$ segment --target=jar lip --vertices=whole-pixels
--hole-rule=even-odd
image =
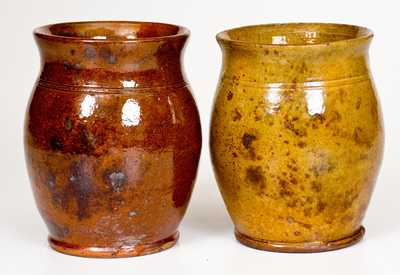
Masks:
[[[75,42],[96,43],[122,43],[143,42],[147,42],[167,40],[182,37],[188,37],[190,33],[189,29],[183,26],[172,24],[156,22],[138,21],[117,21],[112,20],[108,21],[85,21],[65,22],[45,25],[35,28],[33,32],[34,36],[50,40],[58,40]]]
[[[219,43],[224,44],[241,47],[274,48],[287,48],[316,47],[334,45],[339,45],[345,43],[350,43],[360,41],[370,40],[374,35],[372,31],[368,28],[360,26],[347,24],[329,23],[311,23],[303,22],[301,23],[278,23],[268,24],[250,25],[233,28],[222,31],[217,34],[216,38]],[[328,39],[324,41],[319,41],[315,43],[310,40],[308,44],[306,40],[301,43],[287,43],[286,39],[286,35],[293,35],[295,34],[324,34],[342,36],[337,39]],[[260,39],[260,35],[265,34],[263,35],[269,34],[271,39],[270,41],[257,41],[257,39],[240,38],[240,35],[246,34],[251,36],[251,32],[257,35],[258,39]],[[333,30],[341,30],[341,32],[336,32]],[[271,35],[276,31],[276,36]],[[273,38],[278,38],[275,42]]]

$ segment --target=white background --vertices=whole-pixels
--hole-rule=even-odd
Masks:
[[[114,274],[293,274],[338,274],[343,275],[400,274],[400,202],[399,198],[400,110],[399,106],[400,98],[399,80],[400,76],[400,7],[397,0],[389,1],[322,0],[314,1],[299,0],[257,1],[246,0],[238,1],[196,1],[110,0],[104,1],[54,0],[38,1],[0,0],[0,186],[0,275],[25,274]],[[25,167],[22,143],[22,127],[26,104],[39,69],[39,55],[31,33],[33,28],[40,25],[71,20],[102,20],[106,19],[158,21],[179,24],[188,27],[192,33],[185,55],[185,68],[200,110],[203,130],[203,150],[197,182],[188,211],[180,228],[181,237],[177,246],[164,252],[142,257],[123,259],[88,259],[68,256],[54,252],[47,245],[47,231],[35,207]],[[225,209],[213,176],[209,158],[208,141],[209,117],[221,61],[220,51],[214,37],[221,30],[242,25],[278,22],[304,22],[308,21],[348,23],[368,26],[376,33],[371,48],[371,66],[384,113],[386,133],[385,157],[375,192],[364,223],[367,230],[364,240],[355,246],[338,251],[314,254],[284,254],[259,251],[240,245],[232,235],[233,227]]]

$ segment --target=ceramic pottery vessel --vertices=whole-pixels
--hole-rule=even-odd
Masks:
[[[212,158],[217,182],[235,227],[236,237],[241,243],[259,249],[286,252],[312,252],[332,250],[348,246],[360,240],[365,232],[361,223],[371,196],[382,158],[383,130],[381,113],[368,64],[368,49],[372,36],[371,31],[362,27],[333,24],[277,24],[244,27],[221,32],[216,36],[223,52],[223,65],[212,116],[210,140]]]
[[[182,27],[167,24],[136,22],[80,22],[50,25],[36,29],[34,35],[40,51],[42,63],[41,72],[29,103],[25,124],[25,148],[27,165],[37,206],[50,231],[49,240],[51,247],[58,251],[74,255],[92,257],[119,257],[143,255],[160,251],[174,245],[178,237],[177,228],[188,204],[196,174],[201,147],[201,132],[198,112],[181,67],[182,51],[189,34],[188,30]]]

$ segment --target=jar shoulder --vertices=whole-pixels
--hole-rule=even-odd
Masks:
[[[191,94],[189,86],[183,85],[176,87],[163,87],[151,89],[115,89],[99,91],[78,90],[74,91],[45,87],[39,84],[34,90],[27,112],[25,123],[25,139],[28,144],[46,149],[64,150],[69,147],[71,151],[78,153],[86,148],[99,150],[101,145],[107,147],[111,146],[124,147],[137,146],[161,148],[175,143],[179,133],[184,133],[188,136],[192,136],[195,141],[201,139],[199,114],[195,102]]]

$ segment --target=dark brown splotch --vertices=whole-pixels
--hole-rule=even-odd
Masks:
[[[287,207],[292,208],[296,208],[298,204],[299,203],[297,199],[292,199],[294,200],[289,200],[286,204]]]
[[[84,56],[89,59],[95,58],[97,54],[96,51],[97,50],[93,47],[88,47],[84,49]]]
[[[299,70],[302,74],[303,73],[307,72],[308,69],[306,64],[304,63],[306,62],[303,62],[300,67]]]
[[[301,232],[299,231],[295,231],[294,234],[296,236],[301,236]]]
[[[311,190],[313,190],[313,191],[318,193],[319,192],[321,191],[322,187],[321,183],[314,181],[312,181],[311,184]]]
[[[252,134],[245,133],[242,137],[242,143],[245,148],[249,150],[250,149],[252,148],[252,144],[255,139],[256,141],[256,136]]]
[[[64,146],[64,145],[60,138],[59,138],[55,136],[50,139],[50,144],[51,148],[55,151],[62,150]]]
[[[345,102],[345,97],[346,93],[343,88],[339,88],[339,97],[338,97],[341,104],[344,104]]]
[[[341,207],[344,209],[342,210],[346,210],[350,208],[351,208],[355,200],[358,198],[359,194],[353,190],[349,190],[347,191],[346,191],[344,196],[342,200],[341,201]]]
[[[371,144],[371,143],[366,133],[359,127],[355,127],[353,133],[353,138],[354,142],[360,145],[365,146],[370,146]]]
[[[290,216],[286,218],[288,219],[287,220],[288,224],[296,224],[301,226],[306,229],[310,230],[312,227],[312,225],[307,223],[305,223],[301,221],[297,220],[291,216]]]
[[[64,189],[64,194],[66,201],[73,199],[75,199],[77,204],[77,215],[78,219],[86,218],[90,216],[89,206],[89,202],[92,191],[92,184],[91,179],[87,172],[87,169],[84,162],[74,162],[71,166],[70,171],[69,184],[65,191]]]
[[[323,123],[326,119],[324,115],[322,113],[320,114],[321,113],[316,113],[311,116],[311,121],[314,123],[312,124],[314,129],[318,128],[319,125]]]
[[[259,166],[252,166],[246,169],[246,180],[253,185],[255,185],[261,188],[265,188],[266,180],[264,173],[261,167]]]
[[[355,216],[350,215],[346,215],[342,217],[340,221],[342,222],[340,223],[346,224],[353,221],[354,217]]]
[[[296,178],[292,176],[291,178],[290,176],[289,182],[294,185],[297,185],[298,183],[297,179]]]
[[[45,220],[47,226],[51,234],[55,237],[61,239],[65,238],[70,232],[69,228],[66,226],[62,226],[58,224],[57,224],[46,217]]]
[[[101,58],[102,58],[107,62],[110,64],[116,64],[117,62],[117,57],[109,48],[103,47],[102,47],[99,54]]]
[[[303,213],[305,217],[311,217],[312,213],[312,207],[306,207],[305,209],[304,207]]]
[[[357,110],[359,110],[361,106],[362,99],[360,98],[358,98],[356,103],[355,106]]]
[[[93,133],[88,130],[87,128],[83,127],[80,130],[80,139],[82,147],[82,152],[88,153],[89,154],[93,151],[95,150],[96,142],[96,138]]]
[[[334,110],[331,113],[331,114],[327,120],[325,124],[325,127],[329,127],[331,124],[336,123],[340,121],[341,121],[342,117],[338,111]]]
[[[317,214],[319,214],[324,211],[327,206],[327,204],[326,203],[321,201],[320,199],[317,204]]]
[[[233,112],[232,119],[233,121],[237,121],[241,119],[242,117],[241,113],[239,112],[237,108],[235,108]]]
[[[282,197],[289,197],[293,196],[294,193],[293,192],[291,189],[290,185],[286,180],[280,179],[279,178],[278,183],[280,187],[279,195]]]
[[[79,64],[74,64],[67,61],[64,61],[63,64],[65,70],[69,71],[73,70],[78,71],[81,69],[81,65]]]
[[[242,137],[241,141],[243,146],[244,146],[247,151],[248,155],[251,160],[255,160],[257,159],[256,152],[253,146],[253,142],[258,138],[255,135],[247,133],[245,133]]]
[[[285,120],[283,124],[285,128],[289,130],[297,136],[302,137],[303,137],[307,136],[307,132],[306,129],[301,127],[297,128],[296,128],[294,123],[293,120],[289,120],[288,118],[285,118]]]
[[[233,93],[230,91],[228,91],[227,98],[228,101],[232,100],[233,96]]]
[[[301,141],[299,142],[298,143],[298,147],[301,148],[305,148],[307,144],[305,142]]]
[[[287,164],[286,167],[287,165],[287,169],[288,167],[291,171],[296,172],[298,171],[298,169],[295,165]]]

